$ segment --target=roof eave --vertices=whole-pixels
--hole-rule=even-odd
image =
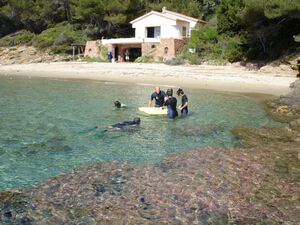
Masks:
[[[133,24],[140,20],[149,16],[152,14],[158,15],[159,16],[164,17],[171,20],[176,21],[176,18],[174,18],[171,16],[166,15],[160,12],[154,11],[150,11],[150,12],[140,17],[139,17],[129,23]]]

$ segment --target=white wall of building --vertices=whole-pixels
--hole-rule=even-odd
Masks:
[[[180,38],[179,33],[178,27],[175,20],[170,19],[165,17],[153,14],[152,14],[132,24],[132,27],[135,28],[135,37],[138,38],[146,38],[147,36],[146,28],[149,27],[161,27],[161,34],[160,38]]]
[[[135,28],[135,38],[147,38],[147,33],[146,28],[149,27],[161,27],[160,32],[161,33],[160,38],[178,38],[176,39],[182,38],[182,27],[185,26],[187,30],[187,35],[189,38],[191,34],[191,30],[196,26],[197,22],[192,21],[192,20],[188,22],[186,21],[180,20],[176,20],[159,15],[155,14],[151,14],[151,15],[144,17],[137,21],[132,24],[132,27]]]
[[[191,21],[189,25],[189,36],[191,36],[191,31],[196,27],[197,23],[198,22]]]
[[[186,36],[184,37],[189,37],[190,35],[190,23],[183,21],[177,21],[177,29],[179,33],[179,36],[182,37],[183,37],[182,34],[183,27],[186,27]]]

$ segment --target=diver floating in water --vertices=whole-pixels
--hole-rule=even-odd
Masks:
[[[141,121],[139,117],[135,117],[132,121],[126,121],[119,123],[117,123],[107,127],[99,126],[95,126],[95,127],[79,132],[82,134],[86,134],[93,135],[99,137],[103,134],[109,131],[132,131],[139,128],[140,126]]]
[[[127,106],[119,101],[120,100],[115,100],[114,102],[114,106],[119,109],[122,108],[127,108]]]
[[[131,121],[123,121],[125,122],[115,124],[108,127],[107,128],[106,130],[108,131],[111,130],[126,130],[135,128],[139,127],[140,123],[141,122],[140,117],[136,117]]]

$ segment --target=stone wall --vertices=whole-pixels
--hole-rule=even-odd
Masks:
[[[183,50],[184,48],[187,44],[189,39],[187,38],[183,38],[185,39],[177,39],[173,40],[175,41],[175,54],[176,56],[180,54]]]
[[[151,56],[156,60],[158,60],[161,58],[164,60],[172,59],[181,53],[185,45],[187,44],[188,40],[187,38],[183,39],[173,39],[169,38],[171,39],[161,39],[161,43],[143,43],[142,46],[142,53],[143,55],[147,54]]]
[[[86,42],[86,46],[84,54],[84,56],[92,57],[96,57],[99,56],[100,52],[100,45],[101,45],[99,40],[95,40],[97,41],[88,41]]]

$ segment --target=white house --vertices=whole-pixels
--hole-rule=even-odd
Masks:
[[[167,59],[172,58],[179,54],[182,50],[191,34],[191,30],[199,23],[204,24],[207,22],[168,10],[164,7],[161,12],[152,11],[130,22],[135,30],[135,38],[129,38],[107,39],[102,39],[100,45],[107,46],[109,51],[111,51],[113,56],[116,60],[123,61],[126,59],[125,55],[129,56],[130,61],[134,61],[139,56],[147,54],[156,59],[161,58]],[[90,41],[87,45],[85,55],[92,56],[90,53],[95,54]]]
[[[190,36],[192,30],[200,20],[190,17],[174,12],[167,10],[163,8],[162,12],[152,11],[130,22],[135,30],[135,38],[174,38],[179,39],[184,38]]]

